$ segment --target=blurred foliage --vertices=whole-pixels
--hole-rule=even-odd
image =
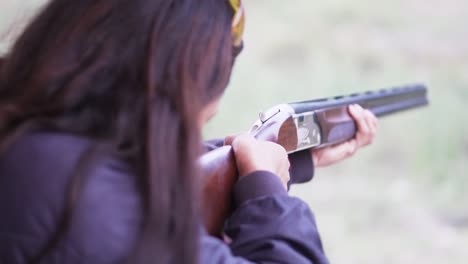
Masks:
[[[372,146],[362,150],[351,159],[328,168],[317,170],[314,180],[310,183],[294,187],[292,193],[307,201],[315,212],[326,251],[333,263],[466,263],[468,239],[468,193],[468,107],[468,28],[464,25],[468,12],[468,2],[460,0],[405,0],[383,1],[359,0],[337,0],[317,1],[245,0],[248,17],[245,40],[245,50],[237,61],[231,84],[222,101],[218,115],[205,130],[206,138],[220,137],[248,129],[260,111],[276,104],[390,87],[417,82],[426,83],[429,88],[430,106],[382,119],[377,140]],[[21,24],[26,15],[43,1],[25,1],[3,0],[0,4],[0,30],[5,31],[13,25]],[[7,41],[0,45],[5,50]]]

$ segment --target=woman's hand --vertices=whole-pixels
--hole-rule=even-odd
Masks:
[[[359,149],[372,143],[375,138],[378,126],[378,121],[374,114],[368,110],[363,109],[360,105],[352,105],[348,108],[350,114],[354,119],[357,124],[357,128],[358,130],[355,138],[334,146],[316,150],[312,150],[311,152],[315,167],[325,167],[350,157]]]
[[[289,180],[289,169],[290,165],[287,153],[285,149],[279,145],[271,142],[261,141],[257,141],[254,137],[247,134],[242,134],[230,139],[225,143],[231,143],[234,151],[239,174],[241,177],[256,171],[268,171],[278,176],[287,190],[287,184]]]

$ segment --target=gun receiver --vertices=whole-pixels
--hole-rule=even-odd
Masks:
[[[319,148],[343,142],[354,137],[357,131],[355,122],[348,113],[348,106],[352,104],[358,104],[374,113],[378,117],[413,108],[428,105],[427,88],[423,85],[413,85],[407,86],[335,97],[278,105],[262,113],[251,129],[250,133],[259,140],[271,141],[279,144],[285,148],[288,154],[307,149]],[[202,169],[204,173],[203,196],[204,221],[209,233],[213,235],[221,234],[224,221],[231,210],[231,191],[238,178],[234,155],[230,146],[224,146],[202,156],[200,160]]]

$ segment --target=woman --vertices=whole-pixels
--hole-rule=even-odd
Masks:
[[[242,46],[241,31],[243,23],[242,8],[237,0],[51,0],[26,29],[3,60],[0,71],[0,220],[0,263],[233,263],[270,262],[293,263],[327,263],[311,212],[303,202],[288,196],[284,186],[289,180],[289,164],[285,150],[273,143],[259,142],[245,135],[236,138],[232,143],[241,177],[235,188],[236,209],[226,223],[225,232],[233,241],[229,244],[208,236],[201,226],[198,211],[198,169],[195,162],[201,153],[200,129],[216,110],[217,103],[228,83],[235,58]],[[340,160],[371,140],[375,132],[375,119],[369,113],[356,109],[351,111],[358,123],[360,131],[356,139],[336,147],[312,154],[316,165],[326,165]]]

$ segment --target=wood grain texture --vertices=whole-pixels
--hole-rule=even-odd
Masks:
[[[232,192],[234,185],[237,181],[239,176],[238,175],[235,157],[231,146],[225,146],[209,152],[201,157],[200,162],[202,169],[202,205],[203,219],[206,228],[209,234],[221,237],[223,231],[224,221],[232,210]]]
[[[343,142],[354,137],[357,131],[356,126],[354,121],[348,112],[347,106],[338,107],[316,111],[316,118],[320,125],[321,130],[322,142],[321,146],[325,146],[338,143]]]

